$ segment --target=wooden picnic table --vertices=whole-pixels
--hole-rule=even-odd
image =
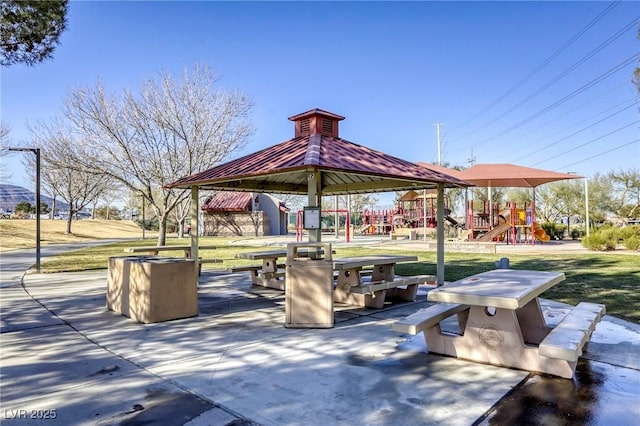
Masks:
[[[605,312],[604,304],[580,303],[554,328],[546,324],[539,301],[540,295],[565,279],[565,274],[558,272],[498,269],[468,277],[431,290],[427,297],[429,301],[439,302],[394,324],[394,330],[416,334],[423,331],[428,351],[479,362],[551,374],[567,378],[572,377],[583,348],[588,342],[596,324]],[[440,322],[454,314],[458,316],[460,334],[441,331]]]

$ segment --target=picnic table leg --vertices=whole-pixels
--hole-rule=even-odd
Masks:
[[[393,264],[389,264],[385,265],[375,265],[373,268],[372,281],[392,281],[395,279],[394,266]]]
[[[539,355],[537,345],[526,345],[516,311],[506,309],[490,308],[471,306],[468,319],[462,335],[442,332],[438,323],[423,332],[428,351],[478,362],[521,369],[529,371],[537,371],[568,378],[572,377],[576,363],[564,360],[548,358]]]
[[[267,259],[263,259],[262,269],[259,274],[252,275],[252,282],[255,284],[270,288],[281,290],[285,290],[285,284],[284,279],[278,276],[277,263],[277,258],[269,258]]]
[[[361,268],[356,268],[354,269],[348,269],[339,271],[336,288],[334,290],[334,302],[348,304],[352,305],[369,307],[378,309],[383,307],[385,298],[386,290],[375,291],[373,294],[357,294],[349,292],[351,287],[361,285],[362,281],[360,277],[360,272]]]
[[[524,341],[526,343],[538,345],[549,333],[552,329],[551,327],[547,326],[539,303],[539,299],[535,298],[522,308],[516,311],[518,320],[521,328]]]
[[[415,301],[417,296],[418,288],[418,284],[412,284],[406,286],[406,288],[397,287],[395,288],[387,289],[387,297],[400,299],[401,300],[411,301]]]

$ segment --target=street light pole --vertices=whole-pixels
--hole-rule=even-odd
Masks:
[[[586,236],[589,237],[590,233],[590,226],[589,207],[589,203],[588,182],[588,177],[584,178],[585,200],[585,205],[586,227]]]
[[[41,182],[40,173],[41,166],[40,157],[40,148],[9,148],[9,151],[33,152],[36,157],[36,207],[35,205],[36,213],[36,259],[35,270],[39,273],[41,269],[41,229],[40,225],[41,207],[40,180]]]

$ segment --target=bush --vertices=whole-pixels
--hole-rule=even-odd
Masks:
[[[625,238],[623,242],[624,245],[626,249],[636,251],[640,249],[640,237],[636,236],[630,236],[632,237]]]
[[[606,240],[605,240],[604,236],[600,233],[594,233],[589,236],[584,237],[581,242],[583,246],[589,249],[589,250],[600,251],[604,250]]]
[[[597,232],[589,236],[582,239],[582,245],[591,250],[600,251],[611,250],[615,250],[618,244],[618,239],[614,232],[610,232],[615,230],[611,228],[606,230]]]
[[[137,220],[136,222],[141,229],[156,231],[158,231],[159,227],[158,219],[156,218],[151,218],[153,219]]]
[[[565,226],[551,222],[544,222],[540,224],[540,225],[547,234],[551,239],[555,239],[562,240],[563,238],[564,230]]]
[[[582,231],[579,229],[574,227],[574,228],[571,229],[570,236],[573,239],[571,240],[576,240],[582,237]]]
[[[622,240],[625,240],[631,237],[640,237],[640,225],[634,225],[630,226],[626,226],[622,228],[620,228],[620,236]]]
[[[640,226],[629,226],[624,228],[604,227],[602,228],[591,235],[582,239],[582,245],[592,250],[615,250],[620,243],[628,250],[636,250],[640,249]]]

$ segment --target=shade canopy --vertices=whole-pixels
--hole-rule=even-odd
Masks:
[[[436,188],[439,183],[447,187],[467,187],[468,183],[456,177],[394,157],[338,137],[336,132],[316,132],[312,129],[307,133],[298,133],[294,138],[196,174],[177,180],[168,187],[189,188],[195,186],[205,190],[225,190],[282,193],[307,194],[309,173],[321,172],[320,188],[322,195],[341,195],[363,193],[397,191],[416,189]],[[328,129],[337,128],[337,120],[344,118],[318,109],[289,118],[296,121],[297,129],[301,127],[298,123],[308,117],[329,122]]]
[[[456,178],[464,180],[460,175],[461,171],[436,164],[423,162],[417,162],[416,164],[430,169],[438,172],[443,173]]]
[[[582,176],[572,174],[562,173],[521,166],[510,164],[477,164],[458,173],[456,176],[461,179],[480,187],[519,187],[534,188],[540,185],[561,180],[582,178]]]
[[[323,195],[340,195],[360,193],[398,191],[415,189],[434,188],[441,182],[446,187],[463,187],[470,186],[467,182],[434,170],[371,149],[342,139],[315,134],[292,139],[193,175],[180,179],[168,186],[185,189],[196,185],[202,190],[222,190],[306,194],[308,190],[308,172],[322,171],[321,187]]]

